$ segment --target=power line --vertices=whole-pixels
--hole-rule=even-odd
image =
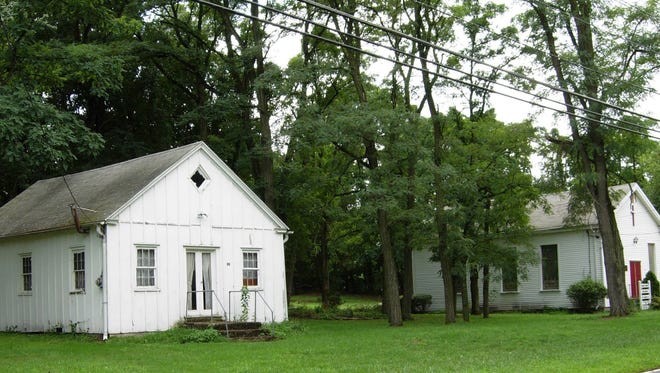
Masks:
[[[256,5],[270,11],[304,22],[314,25],[339,34],[343,34],[378,47],[386,49],[413,59],[415,59],[468,76],[478,79],[485,82],[528,95],[540,100],[545,100],[563,106],[567,106],[573,109],[579,110],[587,114],[593,114],[600,115],[605,118],[620,122],[642,130],[647,130],[660,133],[659,131],[634,123],[618,118],[612,117],[606,114],[600,114],[591,110],[572,105],[565,105],[564,102],[522,90],[510,85],[504,84],[488,78],[463,71],[457,68],[446,65],[417,56],[411,53],[376,42],[360,36],[335,29],[323,23],[319,22],[266,5],[260,4],[255,1],[245,0],[247,3]],[[475,88],[483,89],[486,87],[476,86]],[[462,80],[460,84],[465,84]]]
[[[529,49],[539,53],[545,53],[547,52],[529,44],[524,43],[517,39],[504,34],[493,31],[487,26],[475,22],[476,26],[485,31]],[[557,58],[563,63],[578,67],[585,70],[590,71],[600,76],[615,82],[622,82],[622,80],[618,78],[609,76],[600,71],[570,60],[563,59],[556,54],[550,53],[550,56]],[[468,27],[467,23],[462,18],[458,17],[450,12],[427,3],[417,0],[413,0],[414,2],[419,4],[428,9],[439,11],[442,14],[453,19],[464,26]],[[652,87],[646,87],[626,82],[628,84],[639,89],[655,95],[660,93]]]
[[[270,25],[305,36],[317,39],[338,46],[356,51],[360,53],[397,64],[403,65],[422,72],[426,72],[450,81],[469,86],[516,100],[554,111],[563,114],[567,114],[574,117],[586,120],[590,120],[589,118],[576,114],[572,114],[562,110],[538,103],[529,101],[518,97],[501,92],[496,91],[490,88],[484,87],[458,79],[404,62],[395,60],[375,53],[331,39],[303,31],[272,21],[248,14],[214,3],[204,0],[192,0],[192,1],[209,6],[216,9],[225,11],[246,18]],[[660,140],[660,138],[652,135],[612,124],[603,123],[603,125],[654,139]]]
[[[658,122],[660,122],[660,120],[607,102],[581,93],[576,92],[535,79],[514,71],[493,65],[493,64],[476,59],[459,52],[454,51],[431,43],[421,39],[387,27],[381,26],[369,21],[363,20],[351,14],[345,12],[311,0],[297,0],[304,3],[343,17],[373,28],[402,37],[415,42],[455,56],[464,59],[483,65],[510,75],[551,89],[560,92],[598,103],[619,111],[631,114]]]

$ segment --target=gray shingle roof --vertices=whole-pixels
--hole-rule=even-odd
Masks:
[[[74,226],[70,205],[75,204],[71,194],[73,194],[80,207],[94,211],[83,210],[79,215],[82,224],[103,221],[120,208],[147,185],[199,144],[195,143],[185,146],[149,155],[104,167],[65,176],[42,180],[37,182],[0,208],[0,238],[60,229]]]
[[[568,223],[570,195],[567,191],[562,193],[548,194],[544,196],[548,208],[547,212],[543,206],[535,207],[530,212],[530,222],[533,228],[538,231],[559,229],[575,227],[577,225]],[[631,186],[638,189],[638,185],[634,183],[630,186],[626,184],[609,187],[611,196],[615,209],[619,203],[630,191]],[[595,211],[593,210],[577,218],[584,226],[597,225],[597,217]]]

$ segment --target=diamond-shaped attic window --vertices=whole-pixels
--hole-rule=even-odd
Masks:
[[[206,180],[206,178],[198,169],[191,177],[190,179],[194,182],[197,187],[198,188],[199,188],[203,185]]]

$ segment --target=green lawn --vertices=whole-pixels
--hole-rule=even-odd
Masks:
[[[379,305],[381,302],[380,296],[358,295],[341,295],[342,304],[337,307],[341,309],[352,308],[366,307]],[[290,307],[304,307],[313,308],[321,306],[321,298],[319,294],[302,294],[292,296],[290,302]]]
[[[354,321],[298,321],[305,329],[284,339],[271,342],[224,342],[204,344],[181,344],[138,337],[115,337],[106,343],[90,341],[82,337],[47,335],[0,334],[0,370],[5,371],[68,372],[73,371],[119,371],[124,372],[155,371],[229,371],[233,372],[290,371],[405,371],[409,372],[432,371],[494,371],[637,372],[660,367],[660,312],[639,312],[624,319],[610,319],[599,315],[537,314],[495,314],[488,320],[476,318],[471,322],[447,326],[442,324],[442,315],[423,315],[399,328],[389,328],[384,320]]]

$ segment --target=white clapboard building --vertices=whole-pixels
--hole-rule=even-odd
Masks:
[[[585,278],[591,278],[606,285],[602,248],[595,212],[591,212],[578,219],[579,223],[567,223],[569,200],[568,192],[546,195],[547,205],[530,210],[530,222],[534,230],[529,243],[536,252],[538,265],[529,266],[525,277],[515,273],[506,277],[497,272],[492,275],[489,294],[490,306],[500,310],[517,310],[547,308],[571,308],[572,304],[565,293],[570,285]],[[637,183],[632,183],[609,188],[615,207],[615,215],[623,247],[626,267],[626,281],[629,297],[639,299],[638,283],[649,270],[657,275],[660,268],[660,257],[655,253],[660,242],[660,216]],[[413,252],[414,293],[432,295],[432,310],[444,309],[444,292],[439,263],[430,261],[431,253],[427,251]],[[480,293],[483,279],[479,278]],[[603,305],[609,305],[606,298]]]
[[[0,330],[38,332],[59,330],[98,333],[106,336],[114,334],[166,330],[187,316],[213,315],[231,320],[241,316],[241,289],[245,286],[249,291],[249,321],[284,321],[287,317],[284,252],[283,247],[290,230],[207,145],[200,141],[192,144],[97,169],[39,181],[0,208]]]

